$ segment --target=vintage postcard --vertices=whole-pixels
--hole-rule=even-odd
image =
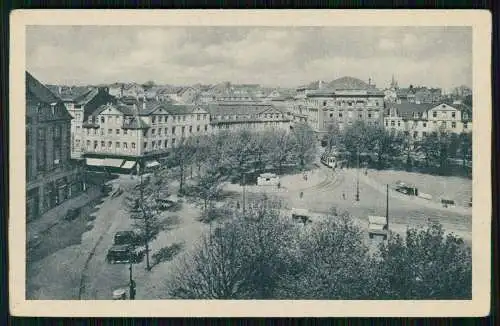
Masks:
[[[486,11],[293,11],[148,11],[22,10],[11,13],[9,284],[11,314],[19,316],[320,316],[485,316],[490,309],[491,155],[491,14]]]

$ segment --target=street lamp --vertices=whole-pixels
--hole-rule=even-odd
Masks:
[[[129,255],[130,255],[129,262],[129,296],[130,300],[134,300],[135,298],[136,288],[136,284],[132,277],[132,273],[133,261],[132,252],[130,252]]]
[[[360,200],[359,195],[359,168],[360,170],[359,161],[359,149],[357,152],[357,176],[356,191],[355,200],[358,201]]]

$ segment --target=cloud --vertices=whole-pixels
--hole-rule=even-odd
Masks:
[[[79,26],[32,26],[27,29],[27,66],[42,82],[83,84],[122,81],[144,82],[148,80],[175,84],[214,83],[226,80],[237,82],[249,82],[270,85],[295,86],[318,79],[329,80],[346,74],[366,80],[371,76],[381,87],[386,85],[394,73],[401,86],[410,83],[447,87],[460,84],[471,84],[471,29],[455,27],[403,27],[399,28],[331,27],[295,27],[285,28],[263,27],[185,27]]]

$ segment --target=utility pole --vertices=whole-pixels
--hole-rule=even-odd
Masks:
[[[245,213],[245,209],[246,193],[246,176],[247,175],[243,174],[243,185],[242,202],[242,208],[243,214]]]
[[[387,183],[386,188],[386,213],[387,227],[389,231],[389,186]]]
[[[358,149],[357,156],[357,176],[356,193],[355,200],[358,201],[360,200],[359,195],[360,197],[359,190],[359,167],[360,169],[359,162],[359,151]]]
[[[135,300],[136,288],[136,284],[132,277],[132,272],[133,260],[132,253],[130,253],[129,275],[129,296],[130,300]]]

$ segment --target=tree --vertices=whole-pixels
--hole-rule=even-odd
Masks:
[[[373,143],[374,147],[377,157],[377,167],[380,169],[384,168],[387,162],[391,158],[397,157],[400,155],[403,144],[403,137],[395,132],[391,132],[386,130],[382,127],[374,126],[369,126],[365,129],[367,133],[369,138],[371,139],[370,143]]]
[[[222,183],[226,177],[221,172],[216,169],[209,169],[202,175],[198,176],[198,181],[195,187],[198,196],[203,200],[203,205],[205,213],[206,212],[212,201],[216,199],[220,194],[222,190]]]
[[[355,123],[347,127],[342,134],[341,143],[346,150],[349,151],[351,157],[351,161],[356,157],[358,153],[364,152],[369,153],[373,152],[375,139],[373,131],[362,121],[356,121]]]
[[[194,157],[196,150],[196,146],[194,138],[181,138],[179,144],[173,147],[170,155],[168,159],[168,167],[178,167],[179,169],[178,173],[179,183],[179,193],[182,194],[184,190],[184,185],[186,174],[186,170],[191,163]]]
[[[284,273],[284,262],[288,261],[287,255],[293,239],[294,227],[288,220],[280,217],[275,204],[271,199],[266,206],[263,201],[250,205],[245,214],[237,210],[233,211],[229,218],[204,237],[192,255],[183,260],[174,274],[174,279],[169,285],[169,291],[175,297],[189,299],[270,299],[275,297],[279,280]]]
[[[138,235],[142,240],[145,248],[146,262],[146,269],[151,271],[149,243],[155,239],[162,230],[164,226],[158,219],[159,212],[158,209],[158,199],[168,196],[168,187],[165,178],[166,170],[157,170],[152,176],[144,180],[141,175],[141,183],[131,191],[127,197],[128,205],[131,215],[134,220],[133,226],[138,230]]]
[[[331,151],[334,147],[338,147],[341,146],[341,139],[342,133],[338,126],[338,124],[330,124],[328,127],[327,132],[325,136],[325,138],[328,150]]]
[[[347,213],[339,215],[333,209],[323,220],[312,225],[309,230],[305,230],[300,239],[300,246],[295,257],[294,268],[289,270],[290,275],[286,276],[286,281],[281,284],[283,298],[308,299],[322,299],[326,300],[343,299],[368,299],[371,293],[370,281],[371,275],[371,260],[368,254],[368,249],[364,242],[362,230],[356,225]]]
[[[290,133],[281,130],[277,130],[272,133],[273,136],[269,144],[270,153],[269,153],[271,161],[276,168],[278,168],[278,173],[282,172],[283,165],[290,160],[292,153],[294,149],[294,142]]]
[[[472,262],[471,249],[459,238],[452,234],[446,235],[441,225],[432,223],[425,228],[417,229],[411,228],[407,230],[405,239],[398,235],[392,235],[387,244],[382,244],[380,250],[380,259],[376,267],[376,282],[375,286],[378,290],[378,299],[402,299],[406,300],[417,299],[471,299],[472,287]]]
[[[314,154],[316,149],[316,142],[313,130],[306,124],[297,124],[293,129],[292,133],[293,145],[293,151],[298,159],[301,169],[304,169],[307,164],[311,163],[314,158]]]

